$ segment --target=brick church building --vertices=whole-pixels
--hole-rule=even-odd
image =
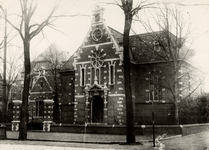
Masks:
[[[84,41],[78,49],[63,66],[61,73],[60,71],[62,89],[65,89],[61,95],[59,103],[60,109],[61,122],[66,123],[68,122],[76,124],[90,123],[95,124],[126,124],[126,112],[124,79],[123,56],[123,49],[122,45],[123,35],[117,31],[106,25],[103,16],[103,8],[97,7],[94,11],[93,18],[89,32],[88,32]],[[152,37],[156,37],[164,38],[164,31],[155,32],[130,36],[131,47],[130,54],[131,65],[132,93],[134,104],[134,108],[135,124],[152,124],[151,112],[154,108],[156,124],[173,124],[174,116],[172,97],[172,92],[163,87],[163,79],[168,77],[169,67],[166,70],[165,63],[161,58],[149,51],[147,47],[142,42],[138,41],[138,37],[153,48],[160,49],[158,42]],[[185,84],[179,84],[179,100],[181,95],[185,95],[190,91],[187,89],[192,87],[182,88],[191,81],[186,76],[183,80],[183,78],[179,82]],[[193,66],[185,62],[185,64],[181,71],[186,72],[193,70]],[[152,105],[152,100],[154,100],[154,105]]]

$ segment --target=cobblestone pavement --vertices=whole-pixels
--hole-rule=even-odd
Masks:
[[[101,143],[103,144],[89,143],[69,142],[60,142],[40,141],[30,140],[26,141],[10,140],[4,140],[0,141],[0,150],[20,150],[18,149],[25,150],[57,150],[55,149],[64,150],[80,150],[101,149],[106,149],[111,150],[116,149],[124,150],[128,149],[133,150],[181,150],[209,150],[209,131],[205,132],[203,132],[191,135],[181,137],[179,136],[175,138],[166,139],[161,141],[161,147],[157,144],[156,147],[152,147],[152,142],[150,142],[144,141],[143,145],[138,144],[134,145],[123,145],[117,144],[111,143],[113,144],[109,144]],[[106,137],[106,135],[103,136]],[[90,138],[92,137],[87,137]]]

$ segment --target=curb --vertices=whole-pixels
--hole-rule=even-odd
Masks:
[[[71,141],[73,140],[66,141],[52,140],[48,140],[32,139],[28,139],[25,141],[35,141],[50,142],[61,142],[65,143],[63,142],[70,143],[79,143],[94,144],[115,144],[124,145],[124,143],[127,143],[125,141],[121,142],[112,142],[98,141],[99,142],[95,141],[86,141],[88,142],[80,141]],[[172,139],[182,137],[182,135],[174,135],[176,136],[172,136],[164,138],[159,141],[162,141]],[[151,142],[153,142],[153,140],[139,140],[141,141],[136,141],[136,144],[141,144]],[[9,140],[18,141],[18,139],[11,138],[8,138],[4,140]]]
[[[168,140],[176,138],[182,137],[182,135],[173,135],[175,136],[171,136],[161,139],[160,141]],[[143,140],[146,142],[153,142],[153,140]]]
[[[104,142],[106,141],[100,142],[96,142],[92,141],[91,143],[91,141],[87,142],[79,141],[65,141],[51,140],[46,140],[32,139],[28,139],[24,141],[34,141],[49,142],[53,142],[68,143],[77,143],[92,144],[114,144],[125,145],[123,144],[127,142],[123,141],[125,142]],[[3,140],[19,141],[18,139],[10,138],[8,138],[6,139]],[[137,141],[135,142],[140,144],[143,142],[139,142]]]

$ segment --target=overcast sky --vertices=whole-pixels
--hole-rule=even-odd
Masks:
[[[52,8],[55,3],[59,3],[61,6],[57,12],[56,15],[62,14],[66,16],[58,19],[54,22],[54,29],[50,28],[45,28],[44,31],[34,38],[31,42],[31,57],[33,58],[45,50],[50,44],[55,43],[63,50],[68,52],[70,57],[82,43],[89,29],[91,23],[92,11],[95,5],[99,3],[105,10],[105,20],[107,25],[121,32],[123,31],[124,20],[124,16],[122,10],[118,6],[104,3],[105,2],[114,2],[114,0],[39,0],[37,10],[34,16],[34,22],[39,22],[45,18]],[[196,58],[199,64],[203,67],[204,71],[208,74],[209,68],[208,66],[209,62],[209,1],[207,0],[181,0],[182,4],[190,5],[181,7],[182,8],[182,12],[186,19],[190,20],[191,29],[195,38],[192,48],[194,48],[196,53]],[[17,24],[18,22],[18,17],[13,13],[20,14],[20,5],[18,0],[0,0],[0,5],[7,9],[8,14],[8,18],[12,18],[12,23]],[[19,35],[10,42],[15,43],[18,47],[14,46],[9,48],[12,52],[22,52],[22,45]],[[133,26],[137,31],[137,33],[142,33],[147,32],[137,24],[133,22]],[[147,19],[146,10],[142,10],[139,14],[139,17]],[[3,38],[3,23],[0,19],[0,38]],[[8,26],[8,31],[11,37],[18,34]],[[206,88],[209,92],[209,75],[207,75],[207,80]],[[140,0],[134,0],[134,5]],[[179,0],[174,0],[171,2],[179,2]],[[156,2],[153,0],[148,0],[151,2]],[[198,5],[200,4],[208,4],[208,5]],[[71,15],[77,15],[73,17]],[[195,6],[191,6],[195,4]]]

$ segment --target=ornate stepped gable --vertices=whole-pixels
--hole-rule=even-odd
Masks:
[[[36,98],[52,99],[52,96],[53,90],[48,81],[46,77],[42,75],[40,76],[39,76],[35,83],[30,92],[30,99],[33,100],[38,99]]]
[[[62,67],[62,70],[75,70],[74,59],[82,59],[81,61],[89,61],[88,57],[84,60],[84,57],[80,58],[82,57],[79,55],[84,55],[85,51],[93,51],[97,50],[98,47],[93,48],[90,50],[86,50],[90,47],[96,44],[100,46],[104,44],[105,43],[113,43],[112,47],[116,49],[114,54],[120,54],[118,55],[113,55],[111,51],[108,51],[108,48],[106,48],[106,58],[109,58],[118,57],[122,62],[123,58],[123,54],[122,56],[123,48],[123,40],[122,42],[123,37],[122,33],[119,32],[109,27],[104,24],[103,24],[98,27],[103,27],[102,30],[98,31],[101,36],[103,37],[97,40],[94,40],[94,36],[93,38],[92,35],[96,29],[90,31],[84,41],[84,42],[70,58]],[[160,46],[159,42],[157,41],[162,41],[165,37],[165,31],[158,31],[156,32],[146,33],[134,35],[130,36],[130,59],[131,63],[137,64],[152,63],[164,61],[161,57],[154,52],[155,51],[162,55],[165,53]]]

